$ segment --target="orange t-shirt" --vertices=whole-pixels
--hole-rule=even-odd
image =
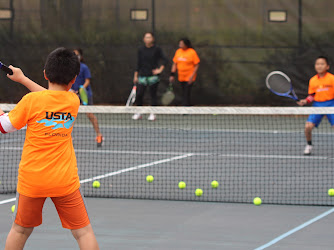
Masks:
[[[177,66],[178,74],[178,80],[181,82],[188,82],[190,78],[194,71],[196,65],[199,64],[200,60],[196,52],[193,48],[189,48],[185,50],[180,48],[176,52],[174,56],[173,61]],[[196,78],[196,74],[193,79],[194,81]]]
[[[321,102],[328,101],[334,99],[334,75],[328,72],[327,72],[325,76],[321,78],[320,79],[318,75],[313,76],[310,80],[309,83],[309,89],[308,93],[311,94],[315,94],[314,99],[316,101]]]
[[[77,116],[80,103],[79,99],[75,93],[64,91],[54,91],[47,90],[39,92],[35,92],[25,95],[22,99],[9,114],[9,118],[12,124],[16,129],[20,129],[27,125],[26,136],[18,172],[18,177],[17,192],[28,197],[55,197],[64,196],[77,190],[80,186],[76,159],[71,136],[74,122]]]

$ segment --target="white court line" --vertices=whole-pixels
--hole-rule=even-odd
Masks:
[[[256,250],[262,250],[267,248],[275,244],[285,238],[302,229],[306,227],[315,222],[316,222],[330,214],[334,212],[334,208],[331,209],[308,221],[283,234],[269,242],[255,249]]]
[[[9,199],[5,199],[7,200],[0,201],[0,205],[8,203],[13,202],[17,199],[15,198],[11,198]]]
[[[334,157],[320,156],[311,156],[289,155],[267,155],[245,154],[231,154],[209,153],[203,153],[181,152],[171,152],[149,151],[133,151],[111,150],[93,150],[79,149],[75,149],[75,153],[84,153],[107,154],[135,154],[139,155],[143,154],[148,155],[172,155],[187,154],[191,154],[191,156],[216,156],[230,158],[247,158],[282,159],[298,159],[319,160],[334,160]],[[2,150],[13,150],[22,151],[22,147],[7,147],[3,148],[0,148]]]
[[[168,162],[185,158],[192,156],[194,155],[192,154],[184,154],[186,155],[182,155],[174,157],[156,161],[150,163],[142,164],[137,166],[124,169],[97,176],[90,178],[82,180],[79,182],[81,183],[92,182],[90,181],[101,179],[112,176],[121,174],[122,173],[128,172],[139,169],[164,163]]]
[[[144,164],[139,165],[137,166],[119,170],[117,171],[108,173],[90,178],[86,179],[80,181],[81,184],[84,183],[90,182],[94,180],[102,179],[108,177],[117,175],[128,172],[140,169],[165,163],[193,156],[193,154],[185,154],[183,155],[182,155],[170,158],[160,160]],[[11,198],[6,200],[0,201],[0,205],[8,203],[13,202],[17,199],[15,198]]]

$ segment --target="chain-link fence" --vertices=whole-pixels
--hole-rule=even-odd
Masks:
[[[170,62],[178,45],[178,39],[185,36],[190,38],[201,59],[198,79],[193,89],[192,101],[194,105],[294,105],[290,100],[273,96],[265,87],[264,81],[266,74],[273,70],[282,70],[290,76],[298,94],[302,97],[307,94],[308,79],[314,74],[313,65],[315,57],[321,54],[334,58],[334,47],[332,43],[334,36],[332,28],[334,2],[329,0],[199,0],[125,0],[0,0],[0,59],[5,63],[20,66],[28,76],[46,86],[46,82],[43,78],[43,64],[49,52],[59,46],[74,48],[83,47],[85,60],[92,72],[92,84],[94,92],[94,103],[99,104],[124,104],[131,89],[133,73],[136,65],[137,49],[141,42],[144,32],[153,30],[156,35],[157,43],[162,47]],[[26,91],[23,87],[13,84],[2,76],[0,80],[0,102],[17,102]],[[159,87],[159,95],[166,90],[171,63],[168,64]],[[176,84],[175,89],[178,97],[180,89]],[[180,104],[177,97],[174,104]]]

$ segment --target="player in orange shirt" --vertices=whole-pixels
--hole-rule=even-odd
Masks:
[[[183,92],[183,97],[182,106],[190,106],[190,95],[193,84],[196,79],[197,73],[199,66],[200,60],[196,52],[192,47],[190,40],[185,38],[179,40],[179,48],[176,52],[173,59],[173,63],[171,71],[170,82],[175,82],[175,74],[178,70],[178,80],[182,86]]]
[[[305,105],[312,102],[314,107],[334,107],[334,75],[328,72],[330,67],[328,58],[323,56],[319,56],[315,62],[315,69],[317,74],[310,79],[309,84],[309,88],[308,92],[309,96],[305,99],[301,100],[297,103],[301,106]],[[305,125],[305,134],[307,142],[304,152],[305,155],[310,155],[312,151],[312,131],[314,127],[318,127],[324,115],[313,114],[309,116],[307,121]],[[327,114],[328,121],[330,122],[331,126],[334,126],[334,114]]]
[[[21,83],[33,92],[25,95],[12,111],[6,114],[0,109],[0,131],[4,133],[13,132],[27,126],[26,136],[18,172],[17,194],[14,215],[14,222],[7,238],[5,249],[23,249],[24,245],[34,228],[42,224],[42,211],[44,203],[47,197],[51,198],[58,212],[63,227],[71,230],[81,249],[99,249],[94,233],[89,220],[83,196],[80,191],[80,185],[77,164],[71,136],[73,125],[78,113],[80,102],[76,94],[68,91],[71,87],[80,71],[80,64],[74,52],[63,48],[58,48],[49,54],[45,64],[44,74],[49,83],[48,91],[25,76],[19,68],[10,67],[14,74],[7,76],[14,81]]]

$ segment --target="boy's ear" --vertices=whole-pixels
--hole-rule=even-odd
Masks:
[[[69,82],[68,86],[68,90],[71,89],[72,85],[75,83],[77,76],[76,76]]]
[[[43,70],[44,76],[44,77],[48,82],[49,80],[46,75],[45,70]]]

